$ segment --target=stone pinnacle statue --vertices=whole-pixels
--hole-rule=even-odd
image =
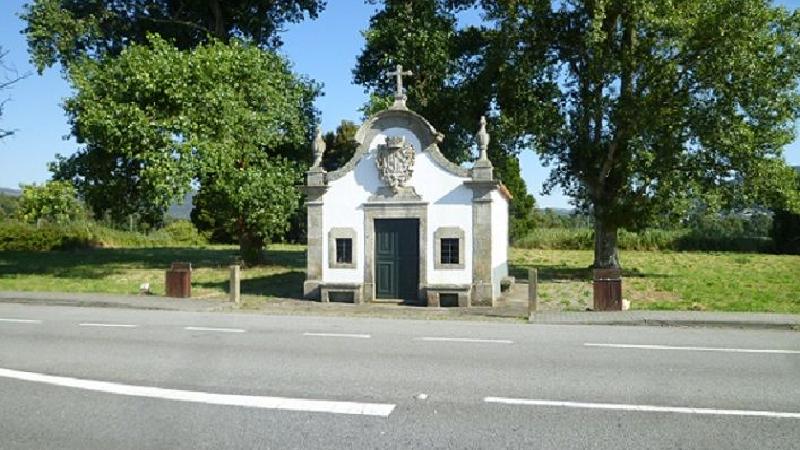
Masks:
[[[395,71],[387,73],[387,76],[392,76],[396,77],[396,87],[394,107],[405,108],[405,102],[407,98],[404,91],[402,76],[409,76],[413,75],[413,71],[403,71],[403,66],[399,64],[396,67]]]
[[[486,121],[485,116],[482,116],[480,120],[480,128],[476,135],[479,148],[480,151],[479,158],[480,161],[484,161],[488,160],[487,152],[490,140],[490,135],[486,131]]]
[[[312,144],[312,150],[314,158],[312,168],[321,168],[322,159],[326,148],[326,144],[322,136],[321,128],[317,125],[316,131],[316,135],[314,140]]]

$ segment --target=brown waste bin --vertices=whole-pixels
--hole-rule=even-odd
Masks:
[[[618,311],[622,310],[621,271],[617,268],[608,268],[604,269],[593,269],[593,292],[594,310],[603,311]]]
[[[187,298],[191,297],[191,264],[182,262],[173,262],[170,268],[166,272],[165,282],[166,288],[166,296],[174,298]]]

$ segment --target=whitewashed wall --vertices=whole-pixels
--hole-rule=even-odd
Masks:
[[[472,284],[472,191],[463,184],[468,178],[455,176],[441,168],[426,153],[418,157],[411,183],[424,200],[429,202],[428,211],[427,262],[427,280],[429,284]],[[464,269],[456,269],[434,270],[434,232],[441,227],[460,227],[464,232],[464,263]]]
[[[492,219],[492,259],[493,281],[493,295],[496,299],[501,293],[500,281],[508,275],[508,229],[509,225],[508,210],[508,201],[504,195],[496,190],[491,193],[492,199],[492,205],[491,209]]]
[[[408,130],[400,128],[390,128],[375,137],[369,146],[370,151],[356,165],[354,169],[340,178],[329,183],[329,188],[324,197],[322,229],[323,239],[322,277],[324,282],[336,282],[359,283],[364,281],[364,214],[361,207],[382,184],[375,163],[375,151],[378,145],[385,143],[386,136],[404,136],[414,147],[416,155],[413,175],[409,183],[428,205],[427,283],[437,284],[442,283],[471,284],[472,250],[472,191],[462,184],[467,179],[453,175],[438,166],[427,153],[423,153],[418,138]],[[465,268],[461,270],[433,270],[433,233],[438,227],[460,226],[465,231]],[[353,253],[357,256],[356,269],[330,269],[328,259],[328,231],[334,227],[347,227],[356,230],[357,239]]]

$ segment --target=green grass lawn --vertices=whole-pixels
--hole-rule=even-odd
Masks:
[[[698,310],[800,312],[800,256],[730,253],[623,251],[620,259],[624,268],[623,296],[631,300],[633,309],[694,309]],[[103,249],[56,252],[3,252],[0,256],[0,290],[86,292],[137,293],[140,283],[149,282],[154,293],[164,294],[164,272],[172,261],[190,261],[193,266],[193,296],[198,298],[223,297],[227,294],[229,265],[237,257],[237,248],[232,246],[210,246],[202,248]],[[539,269],[540,301],[551,308],[582,309],[591,304],[592,287],[589,267],[593,252],[580,250],[545,250],[512,248],[510,254],[511,271],[518,279],[526,279],[529,266]],[[242,293],[269,297],[300,298],[306,260],[303,246],[273,245],[268,252],[268,264],[242,271]]]
[[[229,266],[238,256],[238,246],[209,246],[200,248],[173,248],[95,249],[55,252],[0,252],[0,290],[21,291],[99,292],[137,294],[140,284],[148,282],[153,293],[163,295],[165,271],[173,261],[187,261],[192,263],[192,297],[203,298],[226,296],[228,289]],[[242,270],[242,294],[255,294],[272,297],[299,298],[302,293],[305,265],[304,246],[272,245],[268,254],[267,265]]]
[[[715,252],[623,251],[620,256],[623,269],[623,297],[629,299],[634,309],[745,311],[760,311],[800,313],[800,256]],[[587,250],[555,250],[519,249],[513,248],[510,254],[512,273],[519,278],[526,279],[528,267],[535,267],[539,270],[540,296],[544,302],[557,303],[572,309],[580,309],[592,303],[591,272],[588,268],[592,261],[592,252]]]

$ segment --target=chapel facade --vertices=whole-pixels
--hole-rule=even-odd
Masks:
[[[493,178],[493,168],[486,155],[489,139],[482,117],[477,137],[481,156],[470,169],[457,165],[442,156],[438,146],[443,138],[428,121],[406,107],[402,85],[403,67],[397,66],[397,91],[393,106],[374,115],[361,126],[355,136],[358,146],[351,160],[336,171],[327,172],[320,166],[325,146],[319,130],[313,145],[315,162],[306,174],[307,240],[307,276],[303,288],[305,298],[324,301],[389,302],[434,306],[493,306],[501,295],[501,281],[508,277],[508,213],[510,194],[502,184]]]

